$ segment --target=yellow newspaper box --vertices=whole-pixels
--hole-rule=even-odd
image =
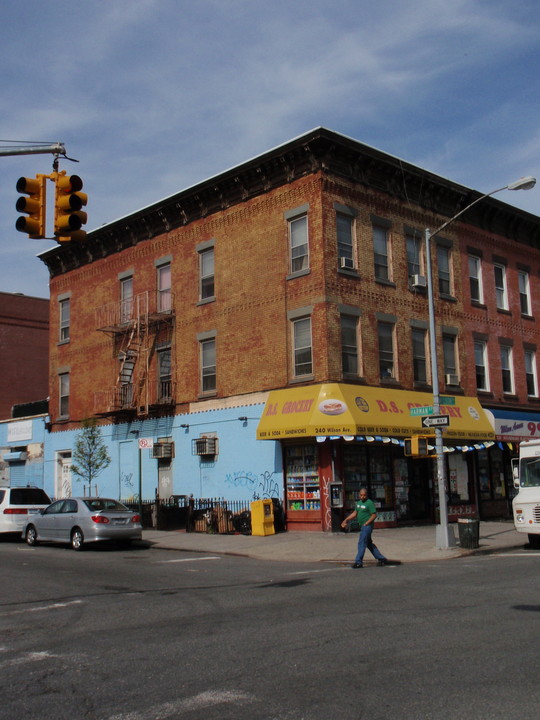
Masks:
[[[275,534],[274,523],[273,505],[272,500],[268,499],[264,499],[251,502],[251,514],[252,536],[265,536]]]

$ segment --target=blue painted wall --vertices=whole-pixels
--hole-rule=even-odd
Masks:
[[[276,441],[256,441],[256,429],[265,404],[259,404],[142,421],[102,427],[102,437],[111,458],[111,464],[96,479],[99,494],[128,500],[139,495],[139,471],[138,438],[172,438],[175,445],[175,456],[171,462],[173,481],[173,495],[192,495],[196,498],[219,498],[249,502],[255,499],[274,497],[283,498],[283,481],[281,447]],[[73,449],[78,430],[47,434],[45,445],[46,491],[54,495],[54,465],[57,452]],[[142,498],[151,501],[155,496],[158,484],[158,460],[153,458],[150,450],[141,450],[142,484]],[[192,454],[192,441],[206,433],[215,433],[219,441],[219,451],[212,463]],[[83,494],[83,483],[72,476],[72,495]]]
[[[24,485],[30,485],[44,488],[44,444],[46,435],[45,426],[46,416],[38,416],[31,418],[12,419],[5,422],[0,422],[0,484],[5,485],[11,484]],[[25,448],[28,453],[27,459],[23,462],[12,463],[4,460],[4,456],[21,448]],[[18,434],[18,428],[24,428],[25,432]],[[30,426],[30,434],[25,430]]]

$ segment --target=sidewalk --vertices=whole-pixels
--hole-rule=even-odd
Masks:
[[[143,530],[143,539],[153,547],[186,552],[237,555],[264,560],[268,559],[286,561],[351,563],[355,555],[358,537],[358,533],[285,532],[269,536],[223,535],[174,531]],[[374,533],[374,543],[388,559],[397,563],[406,563],[457,558],[465,555],[495,552],[523,548],[527,541],[526,536],[515,531],[512,521],[480,522],[479,535],[479,548],[472,550],[458,547],[445,550],[435,548],[435,525],[411,527],[376,529]],[[375,562],[368,550],[365,557],[365,565]],[[455,531],[456,543],[460,542],[457,524],[450,524]]]

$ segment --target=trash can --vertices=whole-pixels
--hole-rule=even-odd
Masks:
[[[252,530],[251,534],[254,536],[266,536],[275,534],[274,523],[273,503],[271,499],[264,499],[251,502],[251,524]]]
[[[479,520],[472,518],[458,518],[459,543],[462,548],[471,549],[475,549],[479,547]]]

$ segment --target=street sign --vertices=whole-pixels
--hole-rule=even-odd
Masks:
[[[139,438],[138,443],[138,447],[140,450],[145,449],[152,449],[154,445],[154,443],[153,438]]]
[[[440,396],[439,401],[440,405],[455,405],[455,397],[451,396]]]
[[[433,406],[421,406],[419,407],[410,407],[410,415],[414,416],[433,415]]]
[[[426,428],[438,426],[449,426],[449,415],[433,415],[431,416],[422,418],[422,427],[426,427]]]

